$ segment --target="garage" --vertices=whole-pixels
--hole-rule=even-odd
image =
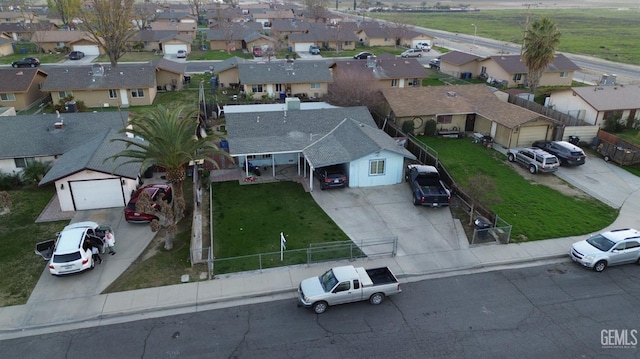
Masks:
[[[314,43],[312,42],[301,42],[299,43],[295,43],[295,46],[294,51],[297,52],[308,52],[310,46],[314,45]]]
[[[517,147],[522,147],[531,146],[534,141],[539,140],[545,140],[547,135],[547,126],[529,126],[525,127],[521,127],[519,137],[518,135]]]
[[[187,52],[187,45],[185,44],[168,44],[164,45],[164,53],[167,54],[177,54],[178,50],[183,50]]]
[[[79,51],[83,52],[86,56],[99,56],[100,54],[99,47],[96,45],[73,45],[73,51]]]
[[[71,190],[71,195],[75,210],[84,210],[102,208],[121,207],[125,205],[124,200],[124,196],[120,179],[114,178],[112,179],[106,179],[69,182]]]

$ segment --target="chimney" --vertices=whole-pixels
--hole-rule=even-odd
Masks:
[[[57,129],[63,129],[64,127],[64,121],[62,118],[59,122],[55,122],[54,124],[54,128]]]

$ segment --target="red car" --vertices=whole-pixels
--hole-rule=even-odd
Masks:
[[[141,223],[148,223],[157,218],[158,217],[152,214],[136,212],[136,204],[141,193],[143,192],[148,193],[151,198],[154,202],[153,207],[159,209],[159,205],[156,203],[160,200],[165,200],[170,203],[172,199],[171,185],[167,183],[163,184],[152,184],[146,185],[138,189],[132,196],[124,211],[125,220],[128,222]]]

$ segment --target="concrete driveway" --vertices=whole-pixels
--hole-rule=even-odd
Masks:
[[[599,156],[588,156],[586,163],[584,165],[575,167],[562,167],[554,174],[557,176],[572,185],[608,205],[614,208],[620,208],[625,201],[632,193],[640,188],[640,177],[634,175],[612,163],[606,162]]]

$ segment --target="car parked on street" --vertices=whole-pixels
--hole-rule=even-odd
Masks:
[[[347,184],[347,178],[341,166],[337,165],[332,166],[328,166],[314,169],[314,174],[318,179],[321,186],[321,190],[332,188],[345,188]]]
[[[632,263],[640,264],[640,233],[637,229],[626,228],[624,229],[618,229],[602,233],[592,236],[585,240],[573,244],[569,254],[570,258],[575,262],[592,269],[597,272],[601,272],[608,266]]]
[[[318,55],[320,54],[320,50],[318,46],[314,45],[311,45],[309,48],[309,53],[313,55]]]
[[[68,58],[71,60],[78,60],[82,59],[85,55],[83,52],[79,51],[73,51],[69,53]]]
[[[41,64],[38,58],[31,57],[27,57],[16,61],[12,62],[12,67],[16,68],[21,67],[33,67],[31,68],[37,67]]]
[[[143,192],[148,194],[153,202],[152,207],[155,209],[159,209],[158,201],[164,200],[170,203],[172,199],[172,193],[170,183],[164,183],[160,184],[150,184],[139,188],[132,196],[124,211],[125,221],[132,223],[147,223],[159,217],[149,213],[141,213],[136,211],[136,204],[140,196]]]
[[[561,165],[575,166],[584,165],[586,158],[585,154],[581,148],[575,145],[565,141],[535,141],[532,146],[540,148],[556,156],[560,161]]]
[[[530,147],[528,148],[513,148],[508,150],[507,157],[510,162],[516,162],[524,167],[528,168],[529,172],[533,174],[540,172],[544,173],[548,173],[557,171],[559,166],[559,161],[557,157],[541,149]]]
[[[403,58],[414,57],[422,57],[423,53],[423,50],[421,49],[409,49],[405,51],[399,55]]]
[[[186,58],[187,56],[187,52],[184,50],[178,50],[177,53],[177,58]]]
[[[354,59],[367,59],[370,57],[375,57],[375,55],[373,53],[369,52],[361,52],[353,56]]]

